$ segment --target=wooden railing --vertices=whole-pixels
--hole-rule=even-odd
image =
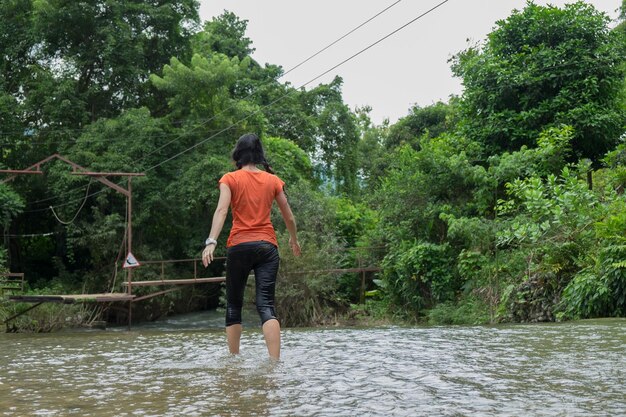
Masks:
[[[141,266],[148,266],[152,268],[152,276],[157,279],[148,279],[142,278],[141,267],[131,283],[132,287],[141,286],[177,285],[183,285],[204,283],[217,282],[222,282],[226,279],[223,277],[212,277],[200,276],[205,273],[201,258],[195,258],[193,259],[163,260],[151,261],[142,261]],[[190,274],[193,269],[192,276],[172,278],[167,278],[172,274],[166,270],[166,266],[180,265],[185,264],[190,265]],[[225,257],[215,257],[213,261],[221,260],[225,260]],[[122,282],[122,286],[128,286],[129,282]],[[153,267],[157,267],[156,271]]]
[[[0,293],[3,293],[5,291],[9,291],[16,292],[14,291],[24,292],[24,273],[0,273]]]

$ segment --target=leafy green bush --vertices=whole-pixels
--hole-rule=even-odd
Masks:
[[[301,181],[309,181],[313,176],[313,170],[311,162],[308,156],[300,147],[290,140],[276,137],[264,137],[262,140],[265,151],[268,157],[269,162],[278,176],[285,181],[288,186]]]
[[[561,318],[584,318],[608,316],[626,316],[626,202],[622,195],[614,195],[615,199],[608,208],[606,216],[600,221],[595,224],[597,243],[586,255],[585,260],[590,264],[578,273],[565,289],[563,293]]]
[[[101,307],[85,304],[74,304],[70,305],[58,303],[44,303],[44,304],[13,320],[6,324],[7,332],[14,332],[41,333],[47,333],[59,330],[68,327],[75,327],[88,326],[95,320],[100,320]],[[11,303],[15,305],[7,306],[7,313],[14,314],[31,306],[30,304]]]
[[[506,185],[510,200],[500,200],[498,206],[500,230],[497,234],[497,242],[500,250],[524,253],[526,265],[516,278],[510,281],[511,287],[501,301],[504,309],[500,314],[501,318],[516,321],[540,321],[553,320],[556,316],[556,306],[564,288],[579,270],[585,266],[584,256],[594,248],[595,241],[592,225],[604,210],[597,197],[588,187],[586,180],[581,179],[576,171],[565,166],[559,176],[551,174],[544,179],[538,176],[516,180]]]
[[[397,309],[404,312],[409,316],[420,314],[423,309],[428,308],[435,303],[452,300],[459,287],[453,254],[448,244],[439,245],[426,242],[405,242],[389,251],[383,262],[384,278],[386,285],[385,291]]]
[[[315,233],[302,232],[299,237],[303,250],[301,257],[296,258],[291,254],[288,242],[288,233],[281,234],[279,238],[281,261],[276,290],[276,310],[284,326],[307,326],[334,323],[340,313],[349,307],[349,303],[338,295],[339,285],[336,274],[316,271],[333,269],[346,253],[338,242],[331,237],[322,239]],[[249,290],[248,294],[249,298],[253,292]]]

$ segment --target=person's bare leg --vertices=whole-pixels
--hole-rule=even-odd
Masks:
[[[239,354],[240,344],[240,340],[242,332],[242,324],[234,324],[226,327],[227,340],[229,349],[231,354]]]
[[[278,320],[274,319],[270,319],[263,324],[263,332],[269,355],[272,359],[276,359],[276,360],[280,358],[280,324]]]

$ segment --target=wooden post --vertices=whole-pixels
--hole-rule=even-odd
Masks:
[[[132,184],[131,179],[133,178],[129,176],[128,179],[127,211],[128,223],[128,237],[127,244],[128,248],[127,253],[132,253]],[[128,284],[127,291],[129,296],[132,296],[132,272],[133,268],[127,268],[127,280]],[[132,299],[130,299],[128,309],[128,330],[131,331],[132,317]]]
[[[363,269],[361,272],[361,277],[360,298],[360,304],[364,304],[365,302],[365,272]],[[358,265],[359,269],[362,269],[362,259],[360,255],[358,255]]]

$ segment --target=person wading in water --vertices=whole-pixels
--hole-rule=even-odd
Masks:
[[[274,300],[276,279],[279,266],[278,245],[274,228],[270,219],[272,204],[276,201],[290,235],[289,243],[294,256],[300,256],[301,250],[297,237],[297,229],[295,220],[284,191],[284,182],[274,174],[266,159],[260,139],[254,134],[246,134],[239,138],[231,156],[238,170],[224,175],[219,181],[220,196],[212,221],[212,226],[202,254],[203,263],[206,268],[213,260],[218,237],[222,229],[230,206],[232,210],[233,225],[227,241],[226,282],[227,305],[226,310],[226,331],[229,350],[231,354],[239,354],[242,329],[241,319],[244,291],[250,270],[254,270],[256,289],[256,307],[260,317],[265,340],[270,358],[280,358],[280,324],[276,316]],[[265,171],[259,169],[256,165],[264,165]]]

